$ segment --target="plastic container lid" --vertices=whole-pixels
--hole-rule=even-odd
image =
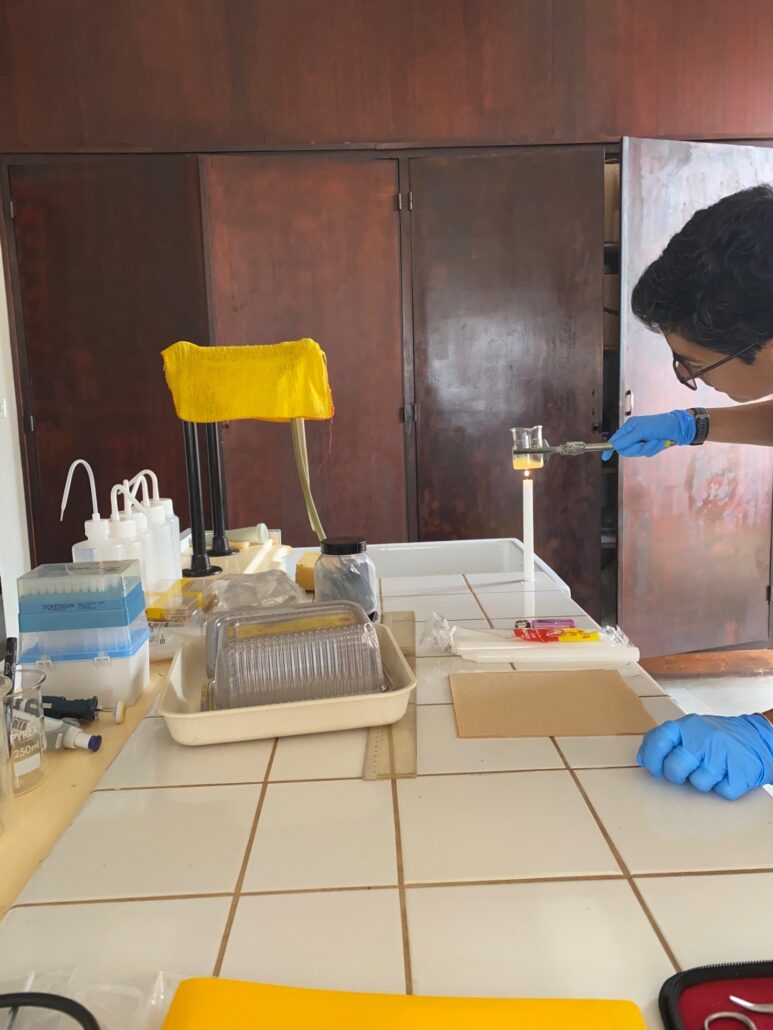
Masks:
[[[41,565],[20,577],[17,582],[18,595],[21,601],[34,603],[51,595],[88,595],[90,599],[95,596],[105,600],[126,597],[140,585],[140,571],[138,562],[133,559],[101,562],[61,563]]]
[[[326,539],[321,542],[321,553],[324,555],[352,555],[366,552],[367,546],[365,539],[360,537],[335,537]]]
[[[149,640],[149,628],[144,614],[128,626],[94,630],[29,633],[22,631],[19,652],[19,665],[28,666],[45,660],[56,662],[91,661],[102,658],[120,659],[133,657]]]

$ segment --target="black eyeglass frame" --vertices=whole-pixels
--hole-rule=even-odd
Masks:
[[[679,373],[679,365],[685,363],[686,359],[674,352],[672,365],[675,376],[682,385],[693,391],[697,391],[698,385],[696,380],[700,379],[706,374],[718,368],[753,349],[758,348],[759,344],[755,343],[747,346],[738,351],[719,360],[691,374],[685,378]]]

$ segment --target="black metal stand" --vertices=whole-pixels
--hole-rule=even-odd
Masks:
[[[183,421],[184,438],[192,539],[192,551],[191,568],[183,570],[183,576],[190,578],[211,576],[221,572],[221,568],[211,565],[206,548],[206,536],[203,509],[203,497],[201,480],[197,424]]]
[[[229,547],[225,530],[225,508],[222,469],[222,448],[218,423],[211,423],[206,425],[206,436],[213,529],[212,544],[208,551],[210,557],[222,557],[236,554],[236,550]]]

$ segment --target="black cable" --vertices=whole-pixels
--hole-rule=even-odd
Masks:
[[[93,1015],[83,1006],[72,999],[56,994],[37,992],[14,992],[0,994],[0,1008],[17,1009],[27,1007],[44,1009],[60,1012],[69,1016],[85,1030],[100,1030],[99,1025]]]

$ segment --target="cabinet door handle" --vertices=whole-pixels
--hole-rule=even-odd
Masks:
[[[624,413],[625,417],[629,417],[633,414],[634,408],[634,395],[631,389],[625,391],[624,400]]]

